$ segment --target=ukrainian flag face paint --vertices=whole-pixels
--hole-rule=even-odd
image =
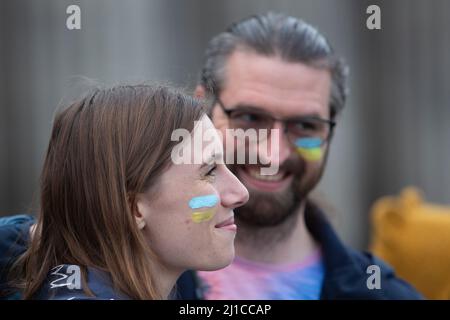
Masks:
[[[323,142],[324,141],[320,138],[298,138],[295,143],[297,150],[298,154],[308,161],[318,161],[322,159],[323,153],[321,146]]]
[[[211,220],[213,216],[214,216],[216,212],[215,207],[219,201],[218,195],[213,194],[209,195],[194,197],[189,201],[189,207],[195,211],[192,214],[192,218],[193,222],[198,223]]]

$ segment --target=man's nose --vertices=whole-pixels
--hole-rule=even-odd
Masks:
[[[276,120],[268,138],[267,145],[268,151],[259,149],[259,156],[265,161],[262,163],[269,163],[273,165],[278,165],[282,164],[285,160],[289,158],[292,152],[292,147],[289,141],[285,127],[282,122]]]

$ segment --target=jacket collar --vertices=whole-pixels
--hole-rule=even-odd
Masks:
[[[367,275],[361,263],[355,260],[355,255],[344,245],[335,232],[322,211],[316,206],[309,202],[305,208],[305,223],[312,236],[318,241],[322,249],[325,272],[321,295],[321,299],[343,299],[359,297],[365,299],[367,293],[371,297],[378,293],[369,293],[366,284]]]
[[[307,201],[305,208],[304,216],[306,227],[313,237],[321,246],[324,258],[325,268],[328,272],[345,267],[354,266],[352,257],[345,246],[339,238],[323,212],[315,205],[309,201]]]

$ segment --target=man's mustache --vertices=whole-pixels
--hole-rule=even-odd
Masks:
[[[292,174],[296,176],[301,176],[305,169],[305,161],[295,153],[293,153],[279,166],[279,171],[282,171],[288,174]],[[226,164],[233,173],[236,173],[237,168],[244,166],[249,167],[254,167],[258,168],[270,167],[271,163],[267,164],[261,163],[258,158],[257,164],[236,164],[236,162],[232,164]]]

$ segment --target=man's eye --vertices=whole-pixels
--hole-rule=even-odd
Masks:
[[[242,114],[236,115],[235,119],[237,119],[241,121],[250,122],[257,122],[261,120],[261,116],[256,114],[249,113],[246,113]]]
[[[310,131],[316,131],[320,130],[320,126],[316,123],[311,121],[300,121],[295,125],[299,128],[298,129]]]

